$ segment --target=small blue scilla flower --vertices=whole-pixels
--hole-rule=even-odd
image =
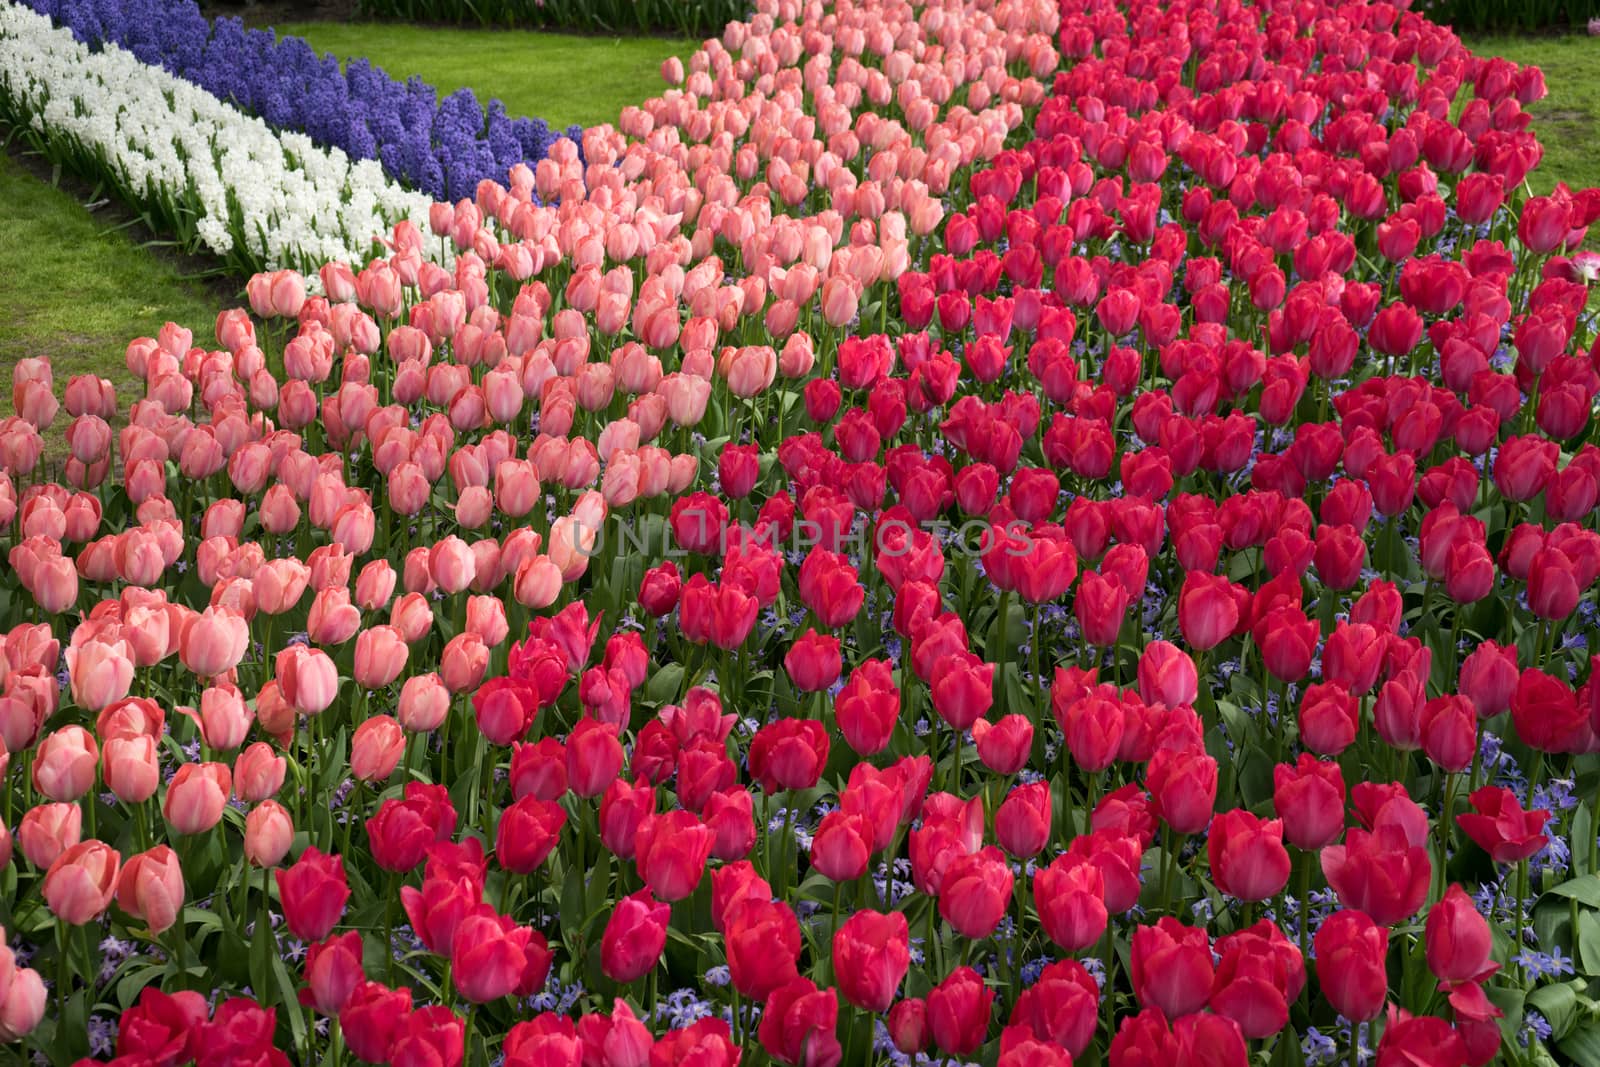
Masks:
[[[95,1015],[90,1018],[88,1028],[90,1051],[94,1056],[110,1056],[114,1050],[118,1033],[118,1020],[105,1016]]]
[[[728,985],[732,979],[727,965],[718,965],[707,970],[704,976],[706,983],[716,987],[723,987]]]
[[[1549,953],[1526,949],[1513,956],[1513,962],[1522,967],[1529,976],[1535,980],[1546,977],[1558,977],[1575,973],[1572,959],[1562,956],[1559,946],[1552,945]]]
[[[1086,957],[1081,961],[1085,971],[1096,981],[1097,985],[1103,988],[1106,982],[1105,961],[1097,957]]]
[[[1546,1019],[1539,1013],[1535,1011],[1530,1011],[1525,1014],[1522,1027],[1518,1034],[1519,1042],[1523,1047],[1527,1047],[1532,1039],[1547,1041],[1552,1036],[1552,1028]]]
[[[1309,1067],[1336,1062],[1339,1055],[1339,1046],[1332,1036],[1323,1033],[1313,1027],[1308,1027],[1301,1044],[1302,1052]]]

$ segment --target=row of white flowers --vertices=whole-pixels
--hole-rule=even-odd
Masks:
[[[404,217],[426,226],[429,198],[392,183],[375,160],[353,161],[341,151],[319,148],[302,134],[276,131],[208,93],[111,45],[94,51],[31,9],[0,0],[0,116],[24,129],[29,140],[55,162],[108,185],[192,250],[205,249],[245,272],[291,266],[314,272],[317,264],[334,259],[363,264],[374,252],[373,239]]]

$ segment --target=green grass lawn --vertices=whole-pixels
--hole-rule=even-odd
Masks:
[[[686,58],[699,42],[653,38],[614,38],[503,30],[423,28],[399,24],[314,22],[277,24],[279,33],[302,36],[319,50],[345,58],[364,56],[399,80],[418,74],[444,95],[468,86],[484,101],[497,96],[511,115],[543,118],[556,128],[575,123],[586,126],[616,122],[623,106],[637,105],[665,88],[658,71],[663,60],[674,55]]]
[[[1503,57],[1522,65],[1538,65],[1544,73],[1549,95],[1527,108],[1534,120],[1532,127],[1544,148],[1544,159],[1528,180],[1535,194],[1548,194],[1559,180],[1574,188],[1600,186],[1600,154],[1594,149],[1600,134],[1600,38],[1573,36],[1552,37],[1468,35],[1462,39],[1478,55]]]
[[[50,356],[59,393],[72,376],[89,372],[114,381],[123,413],[136,395],[136,382],[125,369],[122,355],[133,337],[155,334],[168,319],[194,329],[197,341],[208,340],[220,305],[216,287],[184,278],[177,263],[135,242],[125,231],[106,232],[111,225],[86,209],[75,196],[38,178],[0,151],[0,247],[8,250],[4,267],[0,265],[0,368],[7,369],[2,385],[9,396],[11,366],[22,357]],[[47,436],[47,457],[64,458],[64,430],[69,419],[63,411]]]

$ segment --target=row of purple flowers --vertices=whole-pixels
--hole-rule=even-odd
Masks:
[[[303,132],[321,146],[341,149],[352,157],[378,160],[391,177],[436,199],[470,198],[482,178],[502,180],[513,164],[538,162],[561,135],[580,140],[581,126],[558,131],[541,119],[509,116],[498,99],[482,104],[469,88],[440,99],[437,90],[416,76],[401,83],[365,59],[352,59],[342,68],[337,57],[318,53],[305,39],[247,27],[235,17],[208,19],[193,0],[23,0],[91,46],[113,44],[267,121],[273,128]]]

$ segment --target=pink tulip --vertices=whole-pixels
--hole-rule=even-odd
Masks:
[[[230,684],[212,685],[202,691],[200,711],[187,708],[179,709],[195,721],[207,746],[219,750],[229,750],[241,746],[254,720],[254,716],[237,687]]]
[[[307,715],[318,714],[329,706],[337,696],[338,680],[337,668],[325,652],[302,645],[292,645],[277,653],[275,664],[276,680],[283,699],[298,712]]]
[[[42,870],[50,867],[58,857],[81,840],[82,808],[74,803],[50,803],[37,805],[24,813],[17,828],[16,837],[18,846],[29,863]]]
[[[389,715],[379,715],[365,720],[352,734],[351,774],[360,781],[378,782],[388,778],[393,772],[404,753],[406,742],[405,735],[398,721]]]
[[[425,595],[418,592],[411,592],[394,601],[390,611],[390,624],[399,631],[408,644],[414,644],[423,639],[432,631],[434,620],[433,611]]]
[[[277,616],[292,610],[299,602],[310,580],[310,568],[297,559],[278,559],[267,562],[256,573],[253,579],[257,606],[259,610],[268,615]]]
[[[456,536],[449,536],[435,544],[429,554],[429,571],[434,583],[448,594],[460,593],[469,587],[475,574],[475,558],[466,542]]]
[[[47,1005],[47,992],[39,973],[31,968],[17,966],[14,955],[9,948],[0,947],[0,1042],[10,1043],[17,1041],[34,1030],[42,1019]]]
[[[509,630],[503,602],[496,596],[473,596],[468,598],[466,618],[466,628],[468,632],[476,633],[488,647],[496,647],[506,640]]]
[[[180,657],[185,666],[201,677],[216,677],[238,666],[249,643],[249,626],[243,618],[230,611],[207,608],[189,624],[182,636]]]
[[[43,883],[41,892],[50,911],[69,925],[83,925],[101,916],[111,904],[122,859],[115,849],[99,841],[91,840],[73,845],[60,854],[50,866]]]
[[[409,677],[402,687],[397,705],[397,718],[406,729],[418,732],[430,732],[442,725],[450,710],[451,694],[437,674],[430,673]]]
[[[88,792],[95,784],[99,748],[93,736],[81,726],[69,725],[58,729],[41,740],[37,748],[32,768],[32,781],[35,789],[50,800],[61,802],[74,802]]]
[[[403,636],[395,626],[381,625],[363,631],[357,636],[354,655],[353,675],[358,684],[368,690],[381,689],[394,681],[405,668],[409,651]]]
[[[355,588],[355,603],[363,612],[379,612],[386,606],[393,594],[398,577],[394,569],[387,560],[380,559],[371,561],[364,566],[357,577]]]
[[[116,902],[121,909],[147,925],[152,933],[159,935],[172,926],[181,914],[185,898],[185,890],[181,867],[176,853],[167,845],[160,845],[131,857],[123,866],[117,883]]]
[[[452,693],[460,693],[477,687],[488,667],[488,649],[480,635],[466,630],[449,641],[442,654],[438,673],[447,690]]]
[[[285,808],[273,799],[261,802],[248,813],[245,820],[244,855],[251,864],[260,868],[276,867],[288,853],[294,833],[291,817]]]
[[[134,665],[128,645],[122,641],[105,641],[91,640],[80,646],[68,648],[65,653],[73,699],[79,706],[91,711],[99,711],[127,695],[134,674]]]
[[[158,746],[154,737],[141,735],[112,737],[105,741],[101,756],[103,777],[107,788],[122,802],[131,805],[141,804],[155,794],[160,782],[160,768],[158,758]]]
[[[514,583],[514,595],[518,603],[525,607],[537,610],[553,604],[560,592],[562,581],[561,571],[548,556],[538,555],[524,561],[517,571]]]
[[[236,758],[233,769],[234,790],[240,799],[250,803],[258,803],[276,796],[283,786],[287,769],[286,759],[280,755],[266,742],[256,742],[248,747]]]
[[[162,808],[164,817],[176,833],[188,835],[207,832],[219,822],[232,791],[232,777],[228,766],[220,763],[187,763],[180,765],[169,784]]]
[[[311,641],[319,645],[332,646],[340,645],[348,641],[360,630],[361,622],[360,612],[351,602],[348,588],[341,585],[324,588],[315,595],[307,619],[307,633]]]

